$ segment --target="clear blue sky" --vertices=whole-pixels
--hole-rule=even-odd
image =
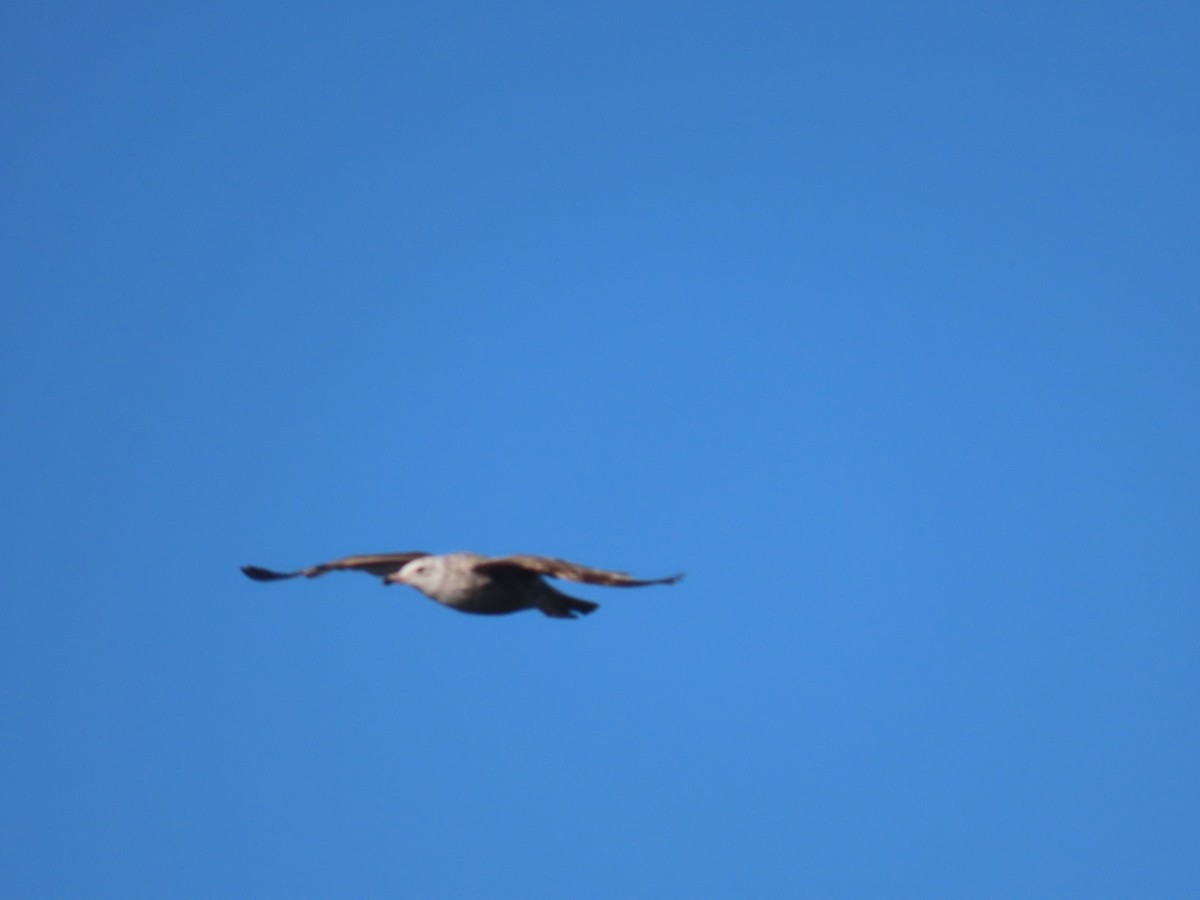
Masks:
[[[1195,3],[417,3],[6,4],[0,15],[2,547],[0,888],[6,896],[555,898],[770,897],[1197,897],[1200,881],[1200,10]],[[354,552],[410,549],[546,553],[651,576],[687,570],[681,585],[625,592],[581,588],[603,608],[585,621],[465,616],[356,574],[265,586],[242,578],[240,564],[295,567]]]

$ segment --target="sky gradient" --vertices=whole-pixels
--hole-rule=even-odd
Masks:
[[[4,584],[0,638],[0,891],[14,897],[1181,897],[1200,893],[1200,79],[1200,9],[1191,3],[1019,3],[976,9],[957,3],[418,3],[8,4],[0,14],[0,229],[0,472]],[[354,573],[273,585],[243,579],[240,564],[293,568],[360,551],[546,553],[649,577],[688,571],[680,585],[625,591],[579,588],[602,609],[584,620],[469,617]]]

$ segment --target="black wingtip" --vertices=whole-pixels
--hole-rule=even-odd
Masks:
[[[255,566],[247,565],[241,567],[241,571],[248,577],[257,581],[273,581],[285,579],[292,577],[294,573],[281,573]]]

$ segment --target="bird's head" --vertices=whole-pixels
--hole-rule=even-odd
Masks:
[[[385,583],[397,583],[409,585],[427,594],[436,589],[442,578],[443,570],[442,560],[435,556],[425,556],[411,561],[385,578]]]

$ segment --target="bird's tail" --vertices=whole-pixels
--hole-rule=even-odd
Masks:
[[[599,608],[599,604],[567,595],[547,585],[549,589],[549,595],[544,597],[538,607],[544,614],[550,617],[572,619],[582,615],[587,615]]]
[[[600,607],[597,603],[576,598],[569,598],[570,601],[569,606],[572,612],[582,615],[590,614]]]

